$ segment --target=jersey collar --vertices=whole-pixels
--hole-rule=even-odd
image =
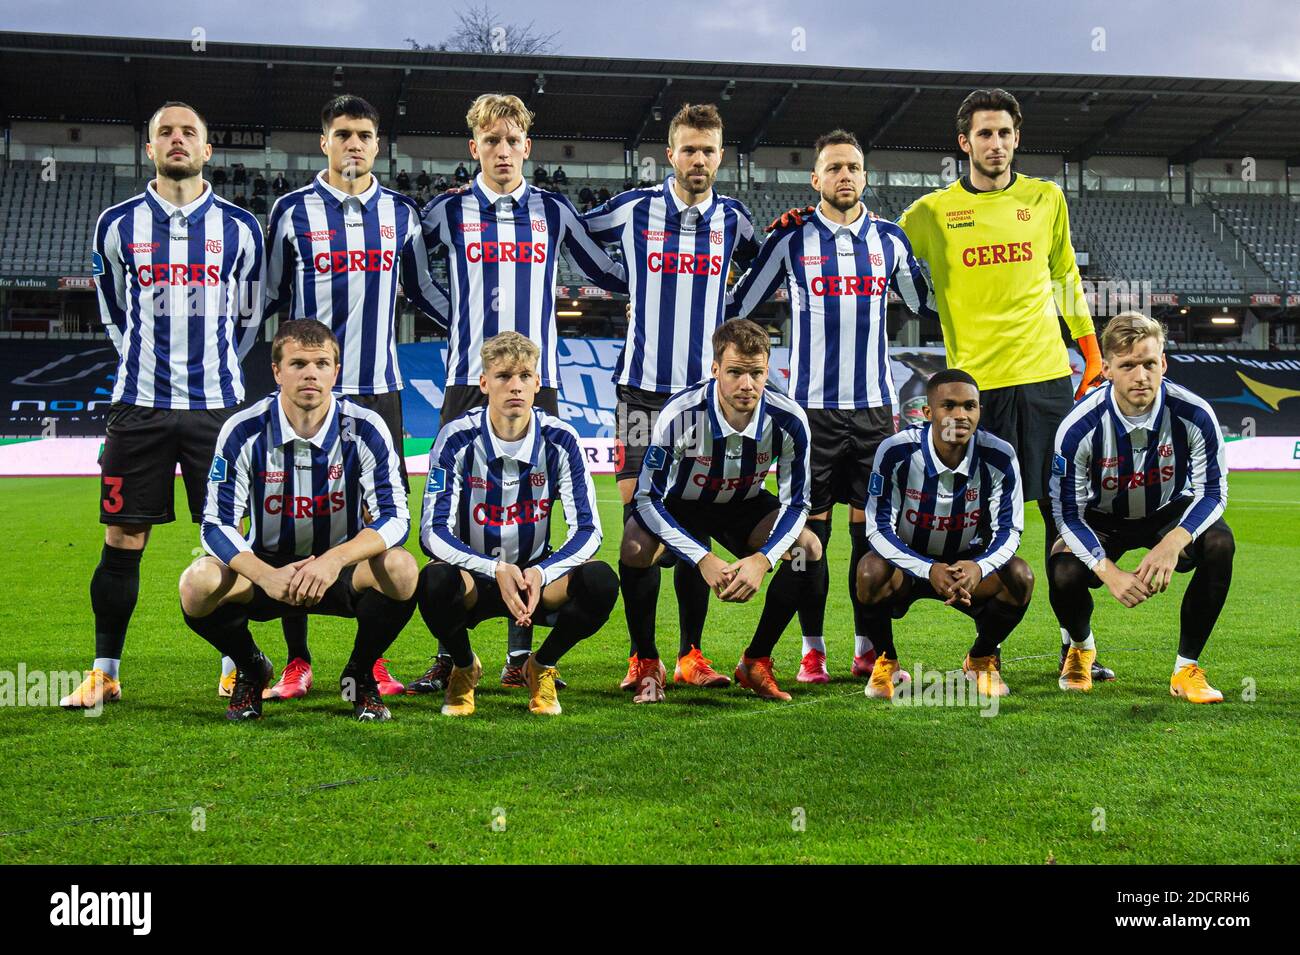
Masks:
[[[317,193],[326,201],[341,209],[347,201],[357,201],[367,211],[373,211],[379,194],[379,187],[378,178],[371,172],[371,186],[363,193],[356,196],[352,196],[337,189],[329,184],[326,171],[320,171],[314,181],[314,186]]]
[[[482,205],[489,208],[495,209],[498,203],[507,199],[511,200],[514,208],[526,205],[529,186],[526,179],[522,181],[519,187],[507,194],[498,193],[488,186],[481,171],[473,180],[473,190]]]
[[[1154,431],[1158,424],[1165,404],[1166,392],[1166,384],[1163,380],[1155,401],[1144,417],[1132,423],[1121,412],[1114,394],[1113,383],[1107,382],[1107,400],[1117,432],[1130,434],[1137,430]]]
[[[709,196],[705,201],[689,206],[677,195],[673,186],[675,182],[675,175],[668,175],[665,180],[663,186],[668,217],[676,219],[680,222],[688,209],[694,209],[698,215],[694,224],[698,228],[700,224],[708,221],[717,202],[717,194],[716,189],[711,189]]]
[[[181,207],[176,206],[159,196],[152,180],[146,186],[145,197],[155,218],[161,222],[169,221],[178,214],[186,220],[189,225],[197,223],[207,211],[213,202],[213,192],[207,181],[203,181],[204,188],[200,196],[185,206]]]
[[[330,407],[322,427],[311,438],[303,438],[296,433],[288,419],[283,406],[282,393],[277,391],[275,397],[276,414],[272,419],[272,439],[275,446],[279,447],[296,440],[304,440],[320,449],[326,449],[338,438],[338,401],[332,393],[329,395]]]
[[[951,468],[945,464],[939,456],[933,440],[933,427],[931,422],[927,422],[923,427],[924,434],[922,450],[928,476],[933,478],[947,472],[969,477],[974,467],[977,442],[977,431],[972,432],[964,457],[955,468]]]
[[[736,435],[757,440],[760,419],[765,412],[766,399],[765,393],[761,393],[753,415],[744,430],[738,431],[729,424],[720,408],[715,379],[710,379],[707,385],[708,405],[712,435],[715,440],[725,440],[728,436]]]
[[[1007,186],[999,190],[980,190],[975,188],[970,178],[969,174],[961,177],[959,181],[963,189],[967,192],[974,195],[993,195],[1009,191],[1016,182],[1018,177],[1017,173],[1013,170]]]
[[[865,241],[864,232],[871,215],[863,203],[859,202],[861,213],[857,219],[850,224],[844,225],[831,221],[823,213],[818,203],[813,218],[825,236],[832,239],[841,232],[850,235],[854,241],[860,242]]]
[[[501,446],[500,440],[492,431],[488,409],[485,405],[481,413],[480,438],[483,445],[488,451],[490,461],[509,456],[520,463],[532,467],[536,466],[541,439],[539,409],[533,408],[531,425],[518,452],[508,456]]]

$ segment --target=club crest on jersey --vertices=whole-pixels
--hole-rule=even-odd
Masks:
[[[883,491],[883,487],[884,483],[882,474],[878,472],[873,472],[870,476],[868,486],[868,492],[870,496],[879,496]]]
[[[971,502],[978,501],[979,493],[977,488],[967,488],[965,492],[965,501]]]
[[[722,245],[724,242],[724,234],[720,231],[714,231],[710,230],[710,240],[713,245]]]
[[[546,220],[542,219],[532,219],[531,224],[533,231],[545,233],[547,230]]]
[[[223,243],[221,239],[207,239],[205,242],[205,251],[212,254],[218,254],[222,253]]]
[[[543,486],[546,482],[546,476],[544,472],[537,472],[530,475],[531,486],[539,488]]]
[[[226,458],[219,454],[214,457],[207,480],[214,482],[222,482],[226,480],[228,471]]]
[[[99,252],[94,251],[91,258],[92,270],[92,275],[104,275],[105,269],[103,258]]]
[[[1158,453],[1160,457],[1167,458],[1174,456],[1174,447],[1170,444],[1161,444],[1158,448]]]
[[[328,476],[330,480],[339,480],[343,475],[343,465],[339,463],[329,465],[328,470]]]
[[[653,470],[658,470],[663,468],[667,462],[668,457],[668,453],[666,448],[662,446],[652,446],[647,449],[645,457],[645,462],[648,467]]]
[[[761,466],[768,464],[771,458],[770,452],[765,451],[757,453],[756,458],[757,464]]]
[[[872,252],[869,256],[870,261],[873,266],[879,267],[883,267],[884,263],[884,258],[883,253],[878,253]]]
[[[381,236],[388,239],[394,239],[396,234],[395,226],[391,225],[381,225],[379,229]]]
[[[430,468],[426,483],[426,494],[437,494],[445,489],[446,481],[446,472],[444,468]]]
[[[1062,455],[1058,454],[1053,456],[1052,465],[1052,473],[1061,476],[1066,475],[1067,465],[1066,458]]]
[[[1031,213],[1029,208],[1017,209],[1017,218],[1021,221],[1028,221],[1031,217]]]

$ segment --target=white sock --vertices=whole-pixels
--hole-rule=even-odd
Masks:
[[[859,635],[855,635],[855,656],[863,656],[869,652],[875,647],[869,637]]]
[[[1070,640],[1071,647],[1082,650],[1095,650],[1095,642],[1093,633],[1090,631],[1086,639],[1082,641],[1078,641]]]
[[[1177,671],[1186,666],[1197,664],[1197,660],[1193,659],[1185,658],[1180,655],[1176,655],[1176,660],[1174,672],[1176,673]]]
[[[805,655],[812,650],[816,650],[824,654],[826,651],[823,636],[812,636],[804,635],[802,639],[803,653]]]
[[[116,658],[97,658],[93,660],[92,669],[98,669],[103,671],[107,677],[116,680],[118,679],[120,659]]]
[[[1070,646],[1071,640],[1068,631],[1064,628],[1060,628],[1061,637],[1063,646]]]
[[[223,678],[233,671],[237,670],[237,667],[233,659],[227,656],[223,656],[221,659],[221,674]]]

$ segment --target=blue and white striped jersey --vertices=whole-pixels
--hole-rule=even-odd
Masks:
[[[204,550],[227,564],[239,553],[250,550],[288,556],[317,556],[350,539],[366,526],[378,532],[390,548],[404,543],[410,526],[406,494],[389,430],[377,413],[335,394],[325,423],[312,438],[300,438],[290,425],[276,392],[230,417],[221,428],[209,477],[201,534]],[[247,536],[239,531],[245,515],[251,518]],[[371,515],[367,524],[362,507]]]
[[[745,264],[759,251],[749,210],[739,200],[713,192],[707,201],[688,207],[673,190],[674,177],[670,176],[661,186],[626,191],[583,216],[594,238],[606,244],[618,243],[627,266],[632,312],[623,349],[614,370],[614,382],[648,391],[673,394],[709,376],[712,359],[712,333],[725,316],[727,280],[733,260]]]
[[[179,409],[212,409],[234,407],[244,400],[244,383],[240,362],[254,343],[263,318],[264,246],[261,226],[252,214],[216,196],[205,181],[202,196],[180,209],[160,197],[151,181],[144,192],[102,212],[96,225],[92,263],[102,320],[120,357],[111,401],[140,406]]]
[[[340,374],[334,390],[347,394],[383,394],[403,388],[397,357],[395,319],[399,283],[405,297],[440,325],[446,326],[449,304],[445,294],[432,280],[416,203],[405,195],[381,186],[374,175],[369,190],[353,197],[330,186],[323,170],[310,184],[278,198],[270,213],[266,313],[272,316],[288,306],[292,319],[317,319],[330,327],[340,344]]]
[[[500,195],[487,188],[480,172],[469,190],[437,196],[424,207],[422,218],[425,241],[430,251],[447,250],[451,307],[447,385],[477,385],[481,371],[480,350],[484,341],[503,331],[515,330],[541,346],[540,386],[558,388],[557,332],[555,287],[557,263],[561,249],[568,253],[573,264],[594,284],[612,292],[627,293],[626,274],[591,237],[572,203],[562,195],[522,183],[511,195]]]
[[[801,225],[776,230],[768,236],[750,268],[731,291],[726,317],[745,317],[786,282],[791,301],[790,394],[805,409],[854,409],[899,405],[889,359],[886,320],[888,290],[892,287],[915,314],[928,308],[929,285],[902,229],[892,222],[878,217],[864,208],[858,219],[846,227],[830,222],[819,210]]]
[[[478,408],[444,425],[431,452],[421,522],[421,545],[428,556],[489,577],[499,561],[540,568],[545,586],[595,556],[602,539],[593,482],[587,469],[577,435],[570,425],[535,408],[531,428],[513,451],[492,432],[487,408]],[[569,535],[554,553],[549,549],[549,523],[553,502],[562,501]]]
[[[1120,413],[1110,382],[1080,400],[1058,427],[1049,489],[1055,519],[1069,549],[1091,569],[1104,558],[1104,550],[1084,517],[1089,509],[1121,519],[1140,519],[1183,497],[1193,499],[1179,524],[1195,539],[1224,513],[1228,490],[1225,448],[1215,416],[1208,402],[1174,382],[1165,380],[1155,403],[1143,419],[1131,422]]]
[[[780,509],[770,535],[761,550],[773,566],[797,539],[809,513],[809,430],[805,412],[787,396],[765,387],[752,419],[742,432],[731,428],[718,404],[714,378],[672,396],[662,409],[653,429],[633,499],[640,523],[680,557],[696,565],[710,550],[689,534],[664,506],[668,499],[722,504],[757,497],[774,462],[777,468]]]
[[[926,579],[934,562],[952,563],[959,559],[973,559],[985,577],[1003,567],[1016,553],[1023,529],[1023,495],[1018,464],[1013,448],[1005,441],[979,428],[968,443],[966,455],[956,468],[949,468],[939,457],[933,443],[931,423],[902,430],[883,441],[877,449],[865,504],[867,530],[871,547],[885,559],[914,577]]]

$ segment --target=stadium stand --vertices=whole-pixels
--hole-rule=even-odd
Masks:
[[[1261,196],[1226,199],[1207,196],[1207,206],[1224,224],[1230,233],[1242,242],[1253,259],[1267,276],[1280,285],[1295,288],[1300,281],[1300,205],[1284,197]]]

